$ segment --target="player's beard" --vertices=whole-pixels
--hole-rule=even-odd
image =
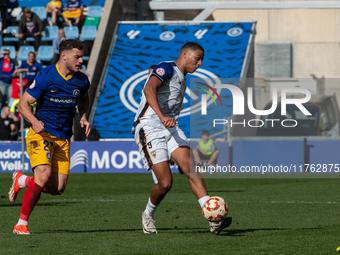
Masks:
[[[73,65],[68,65],[70,64],[66,62],[66,65],[67,69],[71,70],[70,71],[74,73],[79,71],[80,70],[76,70],[74,66],[73,68]]]

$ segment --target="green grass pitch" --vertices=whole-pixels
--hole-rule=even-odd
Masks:
[[[145,207],[153,183],[151,174],[71,174],[67,188],[64,194],[60,196],[43,195],[30,218],[29,229],[33,234],[29,236],[13,235],[12,230],[19,217],[23,192],[20,192],[16,202],[12,204],[8,200],[7,193],[11,185],[11,174],[0,174],[0,254],[337,254],[336,250],[340,245],[340,210],[339,179],[205,179],[210,195],[222,196],[228,201],[230,214],[233,218],[233,224],[218,236],[210,234],[207,221],[202,217],[200,208],[196,198],[191,191],[185,175],[174,174],[174,181],[172,189],[158,208],[155,217],[159,235],[146,235],[142,233],[141,214]]]

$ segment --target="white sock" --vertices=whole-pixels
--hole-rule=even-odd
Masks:
[[[208,194],[207,196],[201,197],[198,201],[201,207],[202,208],[205,202],[210,199],[210,197]]]
[[[148,217],[152,217],[153,218],[155,211],[158,205],[154,205],[151,203],[150,196],[146,207],[146,208],[144,212],[144,215]]]
[[[28,226],[28,221],[26,221],[19,219],[18,223],[16,224],[19,225],[23,225]]]
[[[22,188],[27,187],[25,185],[25,181],[28,176],[24,175],[23,175],[19,177],[18,182],[19,186]]]

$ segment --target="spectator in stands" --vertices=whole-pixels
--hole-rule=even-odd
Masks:
[[[3,44],[3,23],[1,17],[0,20],[0,48]]]
[[[53,42],[53,49],[54,55],[52,59],[51,64],[54,64],[58,62],[59,58],[59,45],[62,40],[65,40],[65,34],[63,29],[61,29],[63,28],[59,29],[58,34],[58,38],[54,39]]]
[[[43,24],[39,17],[34,13],[33,14],[30,8],[25,8],[24,13],[24,15],[21,20],[19,24],[19,33],[18,37],[19,37],[20,46],[24,45],[24,40],[28,37],[34,37],[35,41],[34,42],[35,51],[37,51],[40,44],[41,37],[41,33],[43,30]]]
[[[66,24],[64,25],[71,25],[69,18],[75,18],[76,20],[74,25],[77,26],[78,26],[80,19],[84,6],[82,0],[66,0],[65,6],[64,7],[63,16]]]
[[[16,76],[20,74],[18,73],[25,72],[24,77],[25,78],[27,78],[28,82],[28,86],[31,84],[36,76],[43,68],[41,64],[35,60],[36,57],[34,52],[30,52],[28,55],[28,59],[26,62],[22,62],[20,66],[17,70],[14,71],[13,76]]]
[[[6,0],[0,0],[0,12],[1,16],[2,24],[3,25],[1,31],[7,28],[7,5]]]
[[[214,145],[214,141],[213,139],[209,139],[209,131],[203,129],[202,134],[202,139],[194,150],[193,152],[195,160],[197,165],[203,165],[202,160],[208,161],[207,164],[209,166],[213,164],[215,165],[216,164],[219,151]]]
[[[14,100],[12,105],[10,108],[10,113],[15,123],[15,131],[17,132],[12,132],[12,140],[18,140],[19,132],[19,131],[21,127],[21,115],[19,112],[18,108],[18,104],[20,99],[19,98]],[[27,131],[32,126],[31,123],[24,119],[24,130]],[[36,105],[35,103],[30,105],[30,108],[33,114],[35,115],[36,111]]]
[[[47,4],[46,8],[46,12],[48,17],[51,17],[52,21],[52,25],[55,26],[57,25],[57,17],[60,12],[61,12],[62,6],[62,2],[58,0],[53,0]]]
[[[0,107],[1,109],[6,100],[6,95],[7,97],[7,103],[9,102],[12,91],[11,80],[12,80],[12,76],[15,66],[15,61],[9,58],[10,51],[7,49],[0,53],[4,56],[0,60]]]
[[[1,129],[0,136],[0,140],[2,141],[11,139],[11,132],[15,130],[15,125],[13,119],[9,118],[10,113],[10,109],[8,106],[4,106],[2,109],[2,114],[0,118],[0,131]]]

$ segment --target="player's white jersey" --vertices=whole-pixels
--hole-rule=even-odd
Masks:
[[[156,66],[146,81],[145,85],[153,74],[164,83],[158,88],[157,97],[159,105],[165,117],[173,117],[177,122],[179,116],[187,85],[185,77],[182,71],[175,62],[171,61],[172,62],[162,62]],[[148,103],[144,94],[143,90],[140,104],[136,115],[134,121],[134,127],[139,123],[143,123],[151,126],[160,127],[164,127],[158,116]]]

